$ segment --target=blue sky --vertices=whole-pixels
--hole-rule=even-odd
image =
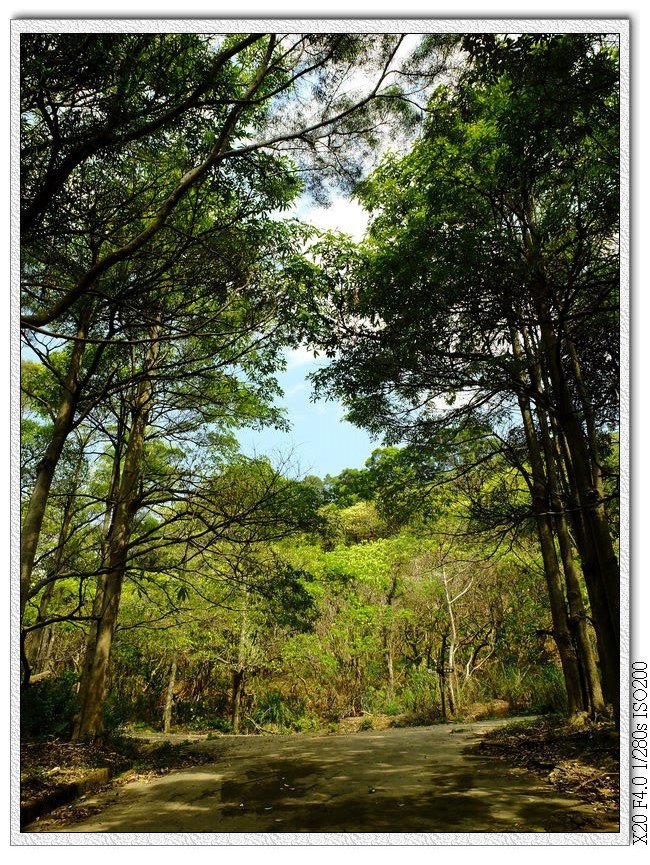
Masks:
[[[286,433],[271,429],[257,430],[240,430],[238,436],[242,452],[248,455],[268,455],[275,464],[289,457],[292,474],[315,474],[322,478],[328,474],[335,475],[345,468],[362,466],[373,450],[380,442],[374,441],[364,432],[344,420],[344,408],[340,403],[333,401],[323,401],[311,402],[312,387],[306,377],[311,372],[323,366],[327,361],[322,358],[314,359],[313,353],[304,348],[287,351],[287,370],[277,377],[285,395],[278,403],[286,407],[292,430]]]
[[[298,474],[335,475],[345,468],[361,468],[374,448],[381,445],[380,441],[371,439],[366,433],[342,419],[345,411],[342,405],[335,401],[311,401],[312,387],[307,378],[308,374],[328,363],[324,358],[314,358],[313,352],[305,347],[286,351],[287,369],[277,377],[285,397],[277,402],[286,407],[292,431],[284,433],[272,429],[239,431],[238,436],[242,452],[248,455],[268,455],[276,464],[290,457],[291,473]],[[368,215],[356,201],[339,194],[333,194],[328,207],[315,206],[305,197],[300,198],[293,215],[323,230],[342,231],[358,241],[362,238],[367,224]]]

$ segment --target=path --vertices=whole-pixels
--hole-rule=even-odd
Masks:
[[[137,781],[94,798],[108,806],[96,816],[57,831],[74,832],[148,833],[329,832],[431,832],[616,831],[617,826],[597,826],[590,808],[558,793],[528,773],[514,769],[499,760],[463,753],[483,732],[505,722],[495,721],[471,724],[385,730],[319,737],[302,735],[229,737],[195,742],[192,747],[213,751],[215,762],[164,776],[147,783]]]

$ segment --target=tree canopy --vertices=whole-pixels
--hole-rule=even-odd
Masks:
[[[404,37],[385,34],[23,34],[21,45],[21,270],[23,297],[21,572],[22,668],[26,701],[48,705],[48,676],[63,689],[74,679],[73,711],[56,729],[76,740],[99,740],[121,722],[210,725],[223,730],[313,729],[349,715],[377,712],[423,721],[459,716],[477,701],[504,700],[515,710],[559,709],[577,718],[619,711],[619,576],[617,556],[619,225],[619,52],[615,38],[592,34],[430,35],[406,57]],[[362,466],[341,466],[336,475],[301,477],[286,459],[240,454],[237,432],[290,426],[279,381],[289,350],[309,346],[328,361],[313,375],[315,394],[342,401],[349,420],[382,441]],[[336,190],[361,202],[370,219],[362,242],[296,218]]]

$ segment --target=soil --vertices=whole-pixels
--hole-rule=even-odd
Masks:
[[[559,791],[578,796],[600,813],[612,815],[618,813],[620,790],[619,738],[611,722],[576,727],[560,719],[540,719],[533,723],[516,723],[490,732],[475,748],[475,754],[498,756],[548,782]]]
[[[150,780],[176,770],[205,763],[212,759],[210,752],[192,752],[188,749],[189,741],[172,743],[164,740],[154,742],[119,737],[113,742],[111,748],[82,743],[73,744],[56,740],[22,742],[20,747],[21,775],[20,805],[38,808],[38,803],[51,799],[53,794],[70,784],[81,784],[99,769],[107,769],[111,780],[99,787],[99,791],[106,791],[134,781]],[[92,807],[87,804],[88,796],[84,795],[70,804],[57,808],[49,819],[62,826],[98,812],[103,806]]]
[[[618,813],[613,796],[601,800],[598,784],[576,782],[572,791],[563,788],[567,766],[597,768],[602,775],[607,746],[613,753],[612,740],[605,735],[585,739],[585,730],[566,740],[572,753],[562,749],[562,730],[537,723],[504,731],[505,720],[411,728],[368,730],[346,735],[317,736],[301,734],[209,737],[149,736],[151,753],[166,748],[166,765],[139,770],[140,778],[113,785],[30,825],[24,832],[107,833],[216,833],[221,836],[242,833],[360,832],[364,833],[581,832],[618,832]],[[523,765],[527,740],[537,755],[538,767]],[[176,759],[197,762],[188,768],[169,772]]]

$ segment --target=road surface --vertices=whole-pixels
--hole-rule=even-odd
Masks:
[[[500,760],[466,753],[484,732],[505,722],[495,721],[469,724],[369,731],[348,735],[311,736],[301,735],[239,736],[197,741],[192,747],[214,752],[214,762],[146,781],[134,782],[88,799],[88,804],[105,804],[104,811],[80,823],[51,829],[35,824],[26,831],[54,831],[78,833],[295,833],[308,832],[385,833],[398,832],[544,832],[617,831],[617,826],[596,815],[592,808],[562,794],[524,770],[515,769]]]

